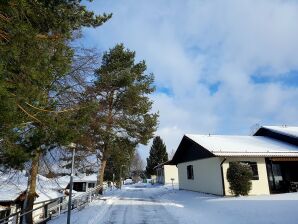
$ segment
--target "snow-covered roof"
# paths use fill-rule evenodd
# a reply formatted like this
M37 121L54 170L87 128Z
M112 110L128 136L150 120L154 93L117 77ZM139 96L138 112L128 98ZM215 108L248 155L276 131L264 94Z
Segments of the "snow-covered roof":
M96 182L97 180L97 176L96 174L92 174L90 175L83 175L75 176L74 178L74 182Z
M187 134L186 136L212 153L216 156L261 156L284 157L298 157L298 147L293 145L272 139L261 136L244 136L222 135L199 135Z
M273 131L279 133L291 136L298 138L298 127L296 126L289 126L283 125L285 126L261 126L265 128Z
M13 172L15 173L5 174L1 173L0 176L0 201L13 201L17 199L20 195L22 192L26 191L27 185L27 178L24 173L20 172ZM41 175L38 175L37 182L37 187L36 192L38 196L35 201L35 203L36 203L49 200L58 198L63 196L63 193L61 193L57 190L60 188L57 182L53 179L49 179Z

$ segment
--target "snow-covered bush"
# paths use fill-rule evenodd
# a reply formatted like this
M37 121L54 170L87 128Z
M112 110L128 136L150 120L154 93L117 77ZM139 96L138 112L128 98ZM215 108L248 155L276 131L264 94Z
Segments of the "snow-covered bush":
M249 165L238 162L231 162L227 171L227 179L230 185L230 189L233 194L237 196L242 195L248 195L248 194L251 189L252 184L251 180L253 175L251 168Z

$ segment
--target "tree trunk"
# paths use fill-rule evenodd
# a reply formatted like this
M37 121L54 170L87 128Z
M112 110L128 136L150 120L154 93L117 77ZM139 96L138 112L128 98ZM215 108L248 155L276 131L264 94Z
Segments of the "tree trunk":
M103 188L104 174L107 161L108 160L105 159L101 160L101 165L98 173L97 180L97 186L101 186L102 187L98 190L99 194L102 194L103 192Z
M28 178L28 183L26 195L26 198L24 202L24 207L23 211L26 212L31 211L33 208L34 202L36 195L36 184L39 166L39 161L41 153L40 150L37 150L33 158L32 159L32 163L30 171L30 174ZM31 212L27 214L26 214L23 219L23 223L28 224L32 224L33 222L33 213Z

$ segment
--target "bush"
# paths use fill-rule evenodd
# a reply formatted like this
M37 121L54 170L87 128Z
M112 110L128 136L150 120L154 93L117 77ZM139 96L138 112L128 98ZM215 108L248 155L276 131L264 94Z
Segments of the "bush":
M230 189L233 194L237 196L242 195L248 195L248 194L251 189L252 183L251 181L253 174L250 166L239 162L231 162L227 171L227 179L230 185Z

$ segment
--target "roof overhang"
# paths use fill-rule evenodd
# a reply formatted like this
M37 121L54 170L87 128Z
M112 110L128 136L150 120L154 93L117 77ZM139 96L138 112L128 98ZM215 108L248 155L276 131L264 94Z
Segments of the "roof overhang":
M180 163L202 159L206 158L215 157L215 155L211 152L200 145L187 136L185 135L184 135L173 157L171 161L171 164L176 165Z
M246 152L247 153L239 152L214 152L214 155L220 157L297 157L298 159L298 153L293 153L277 152L273 153L265 152L252 152L254 153Z
M175 165L171 163L173 161L170 160L168 161L167 161L163 163L157 165L152 169L157 169L163 167L165 165Z
M298 159L298 148L290 144L281 142L273 139L269 139L265 137L255 136L217 136L189 135L184 135L179 145L173 158L171 163L176 165L180 163L192 161L206 158L215 157L286 157L284 158L297 157ZM243 148L247 148L247 150L243 150ZM233 150L229 150L230 147Z

